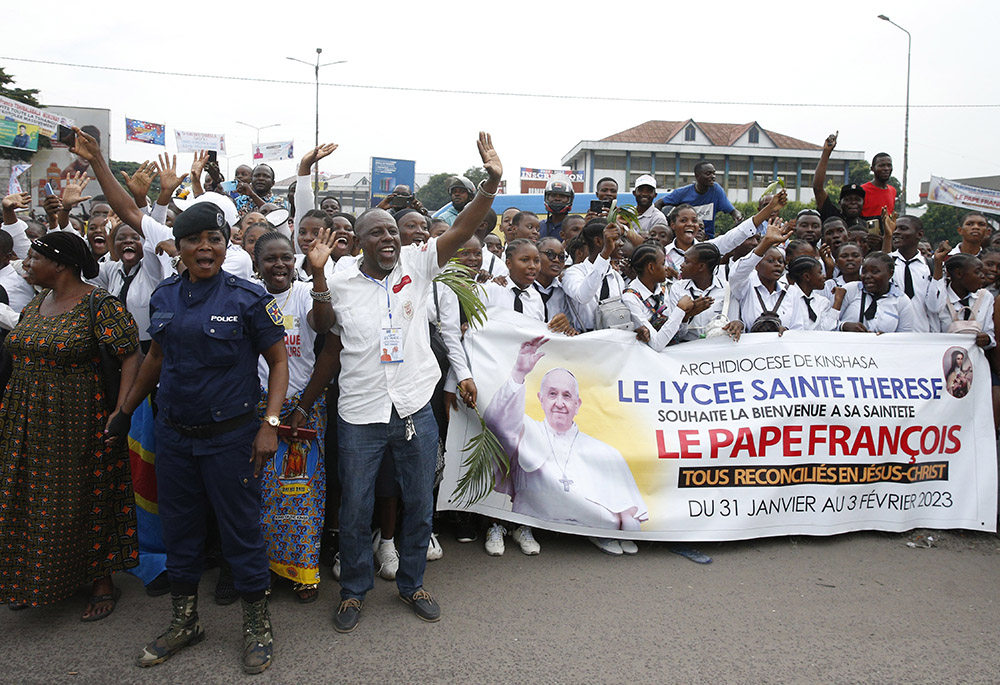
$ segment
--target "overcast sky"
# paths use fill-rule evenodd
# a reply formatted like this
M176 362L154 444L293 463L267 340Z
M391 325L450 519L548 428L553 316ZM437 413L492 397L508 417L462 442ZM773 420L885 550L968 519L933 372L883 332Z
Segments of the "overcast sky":
M18 3L6 10L2 56L190 73L276 79L283 83L260 83L124 73L0 60L21 87L39 88L45 104L111 108L113 159L142 161L161 149L124 140L124 116L168 124L168 150L173 150L172 128L225 134L233 165L247 161L255 132L234 122L281 126L261 132L261 142L294 139L298 155L313 144L315 88L286 81L314 82L313 68L286 60L287 55L313 62L316 47L323 47L322 61L348 60L320 71L320 82L436 89L783 104L783 106L589 101L320 87L320 140L341 144L322 170L337 173L365 170L371 155L415 159L418 172L460 171L477 163L476 131L490 130L512 186L516 187L519 166L552 167L581 139L595 140L651 119L738 122L758 121L762 127L820 144L828 133L839 130L842 149L890 152L902 177L904 109L793 107L786 104L904 104L906 76L906 34L875 16L881 12L913 33L911 105L1000 104L1000 80L995 77L995 27L1000 24L1000 3L881 0L874 2L571 2L419 3L384 0L378 3L354 2L215 3L163 5L163 12L122 2L93 3L45 17L32 3ZM1000 108L910 108L910 202L930 173L951 178L995 174L1000 143L994 131ZM293 162L276 164L278 177L294 174Z

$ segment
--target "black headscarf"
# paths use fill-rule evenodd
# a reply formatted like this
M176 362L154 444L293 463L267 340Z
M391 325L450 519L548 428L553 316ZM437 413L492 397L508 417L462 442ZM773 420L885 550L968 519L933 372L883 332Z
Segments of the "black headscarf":
M67 231L52 231L32 242L32 248L40 254L58 263L74 267L82 273L83 277L88 279L95 278L99 272L98 263L86 241L72 233Z

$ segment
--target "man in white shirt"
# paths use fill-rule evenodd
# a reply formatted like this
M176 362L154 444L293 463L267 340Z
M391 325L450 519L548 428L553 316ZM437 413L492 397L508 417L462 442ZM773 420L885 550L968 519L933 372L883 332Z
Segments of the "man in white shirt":
M416 248L401 249L397 224L389 213L379 209L367 210L354 226L364 256L333 276L330 289L337 322L332 331L342 338L340 393L338 405L339 473L343 491L340 512L341 602L333 621L336 631L351 632L358 622L366 593L373 588L374 571L370 532L374 501L374 484L383 456L391 450L403 501L399 568L395 577L400 597L425 622L440 619L440 608L422 584L432 526L434 476L438 442L437 427L429 402L441 372L430 347L426 308L431 295L431 281L471 237L489 209L500 182L503 167L487 133L480 133L478 147L488 177L448 231ZM459 383L463 399L473 404L476 397Z
M648 512L628 465L617 449L582 432L574 422L582 403L576 378L564 368L553 368L543 376L538 396L545 416L545 421L534 420L525 414L525 378L545 354L538 350L548 339L540 336L522 344L508 381L497 391L483 415L484 419L512 460L510 475L496 485L496 490L511 496L513 512L545 520L605 529L638 531L642 522L648 519Z
M668 222L661 210L656 208L653 203L657 194L656 183L654 177L650 175L642 175L636 180L633 190L639 213L638 219L640 228L639 233L645 237L649 235L650 230L655 226L667 226Z
M565 295L572 300L569 305L576 314L575 326L582 331L594 330L597 311L599 302L611 298L620 298L625 287L623 278L612 266L611 259L619 248L620 228L615 224L608 224L602 227L600 221L593 221L585 227L582 235L590 252L589 258L569 267L564 271L562 286Z
M921 219L913 216L901 216L894 223L890 220L885 222L887 228L885 240L890 241L893 251L888 254L895 260L893 282L911 301L912 306L913 328L914 332L939 332L938 320L931 314L939 309L939 291L932 286L931 270L919 251L918 245L924 234Z

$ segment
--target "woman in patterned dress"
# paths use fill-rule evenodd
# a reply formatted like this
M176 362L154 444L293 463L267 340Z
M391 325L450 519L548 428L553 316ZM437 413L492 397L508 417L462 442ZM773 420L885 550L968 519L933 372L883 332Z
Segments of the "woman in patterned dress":
M105 398L100 373L98 342L104 343L122 359L122 388L130 386L141 360L135 322L116 298L83 282L80 277L94 278L99 268L85 241L69 232L52 232L35 241L23 265L27 281L44 289L25 307L20 321L5 342L13 358L13 373L0 408L0 596L13 609L52 603L74 594L84 583L91 582L91 598L80 620L91 621L106 618L113 610L121 591L114 586L110 574L137 565L136 518L126 445L106 446L103 434L111 408ZM94 316L91 320L91 296L94 303Z

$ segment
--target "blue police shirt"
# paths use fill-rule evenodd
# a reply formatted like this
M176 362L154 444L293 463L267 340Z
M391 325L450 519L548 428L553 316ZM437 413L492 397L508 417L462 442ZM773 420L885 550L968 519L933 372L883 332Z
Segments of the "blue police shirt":
M682 204L688 204L692 206L699 217L704 221L706 237L710 238L714 237L714 217L718 212L729 213L735 209L720 184L716 183L703 194L697 192L695 184L686 185L668 193L662 198L664 205L675 206Z
M261 395L256 363L261 352L285 338L280 309L272 296L260 286L221 270L214 278L192 283L186 276L175 275L161 282L150 298L150 335L164 351L156 402L171 420L184 425L202 425L234 418L255 409Z

